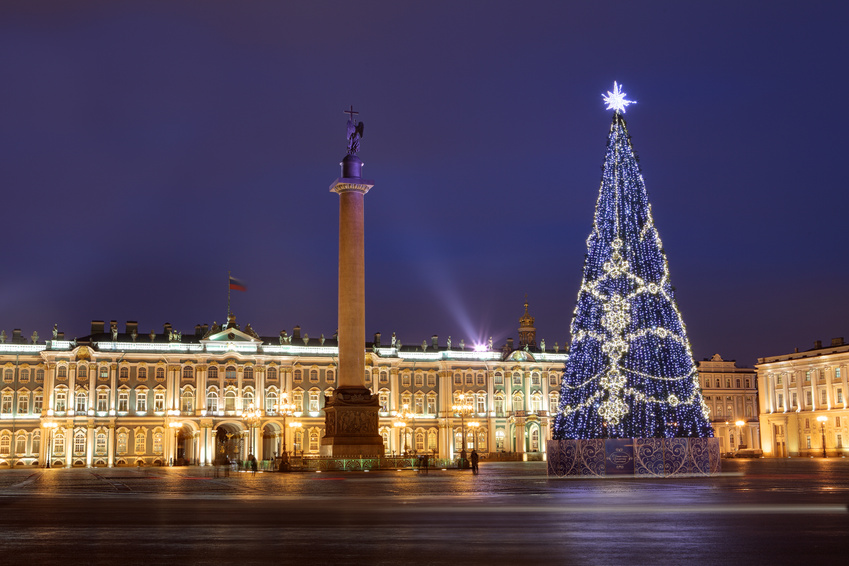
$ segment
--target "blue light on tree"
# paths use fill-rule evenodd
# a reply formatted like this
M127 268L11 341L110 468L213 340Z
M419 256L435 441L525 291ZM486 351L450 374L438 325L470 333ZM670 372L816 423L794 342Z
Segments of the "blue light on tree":
M571 327L571 346L561 390L561 403L553 427L553 438L558 439L657 437L713 437L708 408L701 394L696 368L683 320L675 302L667 262L660 238L654 225L644 183L630 140L623 114L628 103L620 85L614 83L614 90L603 97L607 107L614 110L592 231L587 240L588 251L581 285Z

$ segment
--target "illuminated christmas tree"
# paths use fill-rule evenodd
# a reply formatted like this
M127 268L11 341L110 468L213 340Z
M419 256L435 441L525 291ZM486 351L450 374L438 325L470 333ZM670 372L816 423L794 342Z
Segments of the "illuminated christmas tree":
M588 251L571 330L571 346L561 390L560 410L553 425L554 439L709 437L713 435L709 420L709 411L702 398L696 369L684 323L675 301L665 254L653 220L645 186L630 140L623 114L630 103L615 82L614 89L604 97L608 109L614 110L592 231L587 240Z

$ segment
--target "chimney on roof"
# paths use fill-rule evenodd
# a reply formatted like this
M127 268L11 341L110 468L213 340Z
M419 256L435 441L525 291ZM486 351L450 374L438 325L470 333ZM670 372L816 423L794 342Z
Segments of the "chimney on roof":
M138 322L136 321L126 321L125 328L125 333L129 335L130 335L135 331L136 334L138 334Z
M166 337L170 336L171 330L172 332L172 327L171 323L167 322L163 324L163 333Z
M64 331L58 331L57 334L57 340L62 341L66 340L65 339L65 335Z
M12 334L12 343L20 343L22 340L22 332L20 328L16 328L18 329L13 329Z
M91 333L92 335L96 334L100 334L104 333L104 321L100 320L91 320Z
M374 346L378 348L381 347L381 333L377 331L374 335Z
M836 338L832 338L831 341L831 346L834 347L843 346L844 344L844 338L842 337L838 337Z
M205 323L205 324L202 325L201 330L201 335L204 336L208 333L209 329L209 325Z
M438 336L439 335L435 334L433 335L432 336L432 346L434 350L438 350Z
M200 337L203 336L202 328L200 324L196 324L194 333L196 337Z
M822 347L822 341L820 340L816 340L815 343L814 349L821 349Z
M293 340L299 340L301 339L301 335L300 330L301 332L301 327L298 325L296 325L293 330Z
M508 351L513 351L514 349L514 340L512 337L507 339L507 345Z

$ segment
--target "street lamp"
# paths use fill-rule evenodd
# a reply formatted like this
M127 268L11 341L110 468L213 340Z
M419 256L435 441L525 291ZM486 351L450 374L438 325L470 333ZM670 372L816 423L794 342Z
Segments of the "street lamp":
M248 410L242 414L242 416L249 426L249 455L253 455L254 449L254 430L260 422L262 418L262 411L251 402L248 406Z
M290 470L290 465L288 459L288 454L286 442L286 418L292 415L296 405L288 402L288 397L286 392L281 393L281 401L274 405L274 411L282 416L283 420L283 427L282 432L283 438L283 442L280 466L278 471L287 472Z
M466 393L461 393L458 397L459 404L453 405L453 410L455 414L459 414L461 418L461 435L462 437L460 459L461 457L460 465L461 469L466 467L466 448L465 425L464 419L467 415L471 415L475 409L466 399Z
M826 459L826 450L825 427L825 423L828 418L823 415L817 417L817 421L819 421L821 425L822 443L822 457Z
M168 426L174 430L174 447L173 456L171 459L171 466L175 463L177 456L177 446L179 430L183 427L183 423L178 421L171 421Z
M738 429L738 448L737 446L738 452L742 445L743 445L742 440L742 434L741 429L743 428L741 427L745 425L745 422L741 420L734 422Z
M407 437L405 433L406 431L407 421L415 418L415 416L409 409L409 404L404 403L400 412L396 413L396 420L393 424L400 429L401 434L403 437L403 453L406 457L408 453Z
M50 469L51 463L51 459L53 447L53 431L58 427L58 423L54 421L48 421L43 424L44 427L48 429L47 439L46 462L45 467Z

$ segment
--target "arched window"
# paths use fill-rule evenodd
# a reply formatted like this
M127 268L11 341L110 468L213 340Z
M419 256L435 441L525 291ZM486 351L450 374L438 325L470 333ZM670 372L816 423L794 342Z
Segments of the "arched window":
M62 389L60 390L56 390L55 395L54 410L58 413L63 413L67 411L67 389Z
M559 392L550 392L549 395L549 411L554 412L559 410Z
M155 432L153 436L153 454L163 454L163 436L162 432Z
M309 412L319 412L319 390L311 390L309 393Z
M25 368L20 370L19 377L19 381L22 383L26 383L29 381L30 375L30 370Z
M86 448L86 439L85 434L81 431L77 431L74 436L74 446L73 451L75 455L84 455Z
M118 454L126 454L128 450L128 434L125 432L119 432L117 435L117 439L116 448Z
M252 380L254 377L254 370L252 366L248 366L244 368L243 373L243 379L248 380Z
M521 393L517 393L513 395L512 399L513 411L520 411L524 410L524 398Z
M540 452L540 436L539 429L535 427L531 432L530 441L530 452Z
M293 381L296 383L300 383L302 380L302 370L298 369L295 369L293 373Z
M193 367L189 366L185 366L183 369L182 376L184 380L192 380L194 377L194 372Z
M129 368L125 366L124 366L120 368L119 373L119 380L124 381L128 381L129 377Z
M425 448L425 437L424 432L419 430L415 434L415 450L418 452L423 452Z
M207 410L213 412L218 411L218 395L217 391L213 390L209 390L207 396Z
M218 367L216 366L210 366L208 369L208 379L215 380L213 379L218 379Z
M224 411L236 411L236 392L233 390L228 390L225 394L225 402Z
M309 440L310 441L309 448L309 452L318 452L319 448L319 433L315 430L310 431Z
M44 371L43 369L40 369L36 370L36 382L40 383L43 382L44 378Z
M165 373L164 368L160 367L156 369L155 377L156 381L160 381L160 382L165 380Z
M60 366L57 371L57 377L61 379L67 378L67 368L64 366Z
M181 411L188 414L193 412L194 398L194 392L190 389L186 389L182 392L181 401Z
M77 370L77 377L82 378L88 377L88 369L86 365L84 364L79 364Z
M53 454L60 456L64 455L65 451L65 437L64 433L59 429L55 429L53 436Z
M147 371L146 366L139 366L137 379L140 381L145 381L147 378Z
M494 407L496 415L500 417L504 415L504 399L503 394L499 393L494 396Z
M225 370L225 379L231 380L235 380L237 376L235 366L227 366Z
M107 449L107 435L103 432L98 432L95 436L95 454L100 455L106 455Z
M505 434L503 430L497 430L495 435L496 437L496 450L500 452L504 452L504 442Z
M272 381L276 381L278 377L278 372L276 368L274 367L271 367L267 368L266 373L267 380Z
M254 395L253 390L249 389L245 389L243 396L243 410L247 410L250 406L254 404Z
M309 373L309 378L310 382L314 382L312 383L318 382L319 378L318 371L315 369L311 369Z
M147 397L148 391L145 387L141 387L136 390L136 412L141 413L145 413L147 410Z
M428 433L428 450L436 452L437 448L437 432L434 430L430 430Z
M275 411L275 406L278 402L278 396L276 390L269 390L266 396L266 400L265 411Z
M11 435L7 434L2 435L4 436L0 436L0 456L6 456L10 455L11 447Z

